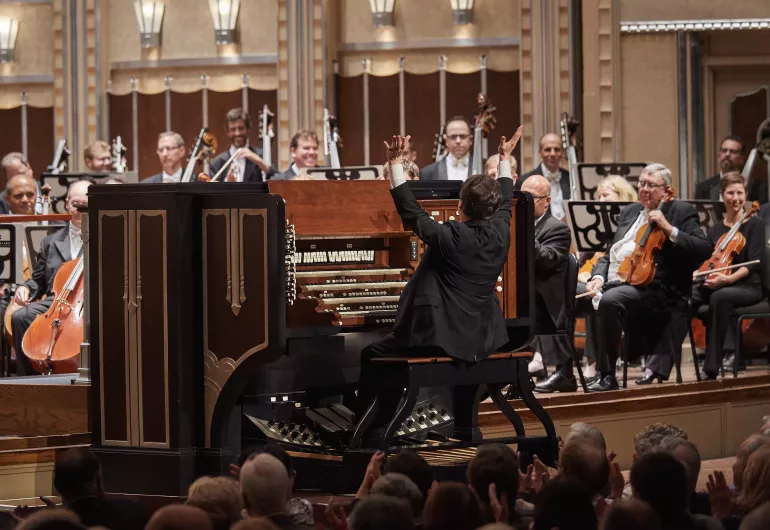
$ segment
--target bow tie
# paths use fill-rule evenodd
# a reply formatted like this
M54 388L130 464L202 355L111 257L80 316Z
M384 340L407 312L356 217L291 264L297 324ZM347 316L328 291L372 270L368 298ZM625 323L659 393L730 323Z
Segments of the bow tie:
M545 175L546 179L550 182L559 184L561 179L561 174L560 172L558 173Z
M463 168L467 167L467 159L463 158L464 159L453 159L455 158L451 159L452 166L455 168Z

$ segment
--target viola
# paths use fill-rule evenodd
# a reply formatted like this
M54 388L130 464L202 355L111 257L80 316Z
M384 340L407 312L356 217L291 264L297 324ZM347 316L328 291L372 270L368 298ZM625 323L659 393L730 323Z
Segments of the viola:
M623 260L618 269L617 277L621 282L640 287L647 286L653 280L656 270L655 256L662 248L667 238L662 229L656 224L647 222L647 225L639 228L635 237L636 246L633 252ZM667 187L666 194L658 205L657 210L661 211L664 205L674 200L672 187Z
M46 312L37 316L23 337L22 346L24 353L29 359L33 368L40 373L46 374L57 373L76 373L80 365L80 347L84 337L84 261L82 257L63 263L55 275L53 282L53 290L56 294L52 304Z
M745 222L759 211L760 206L758 202L753 202L752 206L744 212L740 219L737 220L729 231L720 237L710 258L703 263L698 270L698 272L706 272L710 270L719 269L732 265L734 258L745 248L746 242L745 236L739 232L741 226ZM736 269L728 269L721 273L728 275ZM710 278L714 275L709 275L704 278Z

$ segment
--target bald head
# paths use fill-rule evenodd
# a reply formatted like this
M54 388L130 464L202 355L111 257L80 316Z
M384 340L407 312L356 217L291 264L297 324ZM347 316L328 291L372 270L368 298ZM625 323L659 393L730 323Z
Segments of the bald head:
M206 512L199 508L187 505L168 505L155 512L147 524L144 530L213 530L213 526L210 518Z
M9 207L10 213L20 215L33 215L37 194L36 184L33 178L25 174L17 174L8 181L5 192L5 200Z
M542 162L550 172L555 173L560 170L559 169L563 153L562 145L560 136L553 133L547 133L540 139L540 149L539 154Z
M550 185L547 179L540 175L531 175L522 182L521 191L527 192L533 195L534 205L534 214L536 219L540 218L545 212L550 204L551 199L550 194Z
M80 229L82 222L82 217L77 208L88 203L88 188L92 183L88 181L83 180L74 182L69 188L65 205L72 218L71 223Z
M240 481L245 507L250 516L255 517L263 516L286 510L291 485L289 477L284 466L278 459L271 455L262 453L256 456L247 462L240 470Z

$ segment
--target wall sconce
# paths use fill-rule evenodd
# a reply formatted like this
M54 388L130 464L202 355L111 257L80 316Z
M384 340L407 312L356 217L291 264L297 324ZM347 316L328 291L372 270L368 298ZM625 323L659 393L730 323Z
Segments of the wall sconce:
M374 27L385 27L394 26L394 10L395 0L369 0L372 13L372 23Z
M0 17L0 63L8 63L13 61L15 45L18 32L19 22L8 17Z
M141 48L151 48L160 47L162 22L164 14L165 5L161 2L142 0L135 0L134 5L141 36Z
M240 0L209 0L210 10L215 30L215 39L217 45L225 45L235 43L235 32L239 8Z
M474 0L450 0L453 14L453 24L458 25L472 23L472 16Z

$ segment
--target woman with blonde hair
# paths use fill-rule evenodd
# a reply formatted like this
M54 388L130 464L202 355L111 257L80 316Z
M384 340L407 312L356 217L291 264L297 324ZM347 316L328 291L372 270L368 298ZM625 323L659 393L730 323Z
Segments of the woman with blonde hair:
M638 194L632 185L624 178L618 175L610 175L601 180L597 187L596 199L600 201L613 201L634 202L638 201Z

